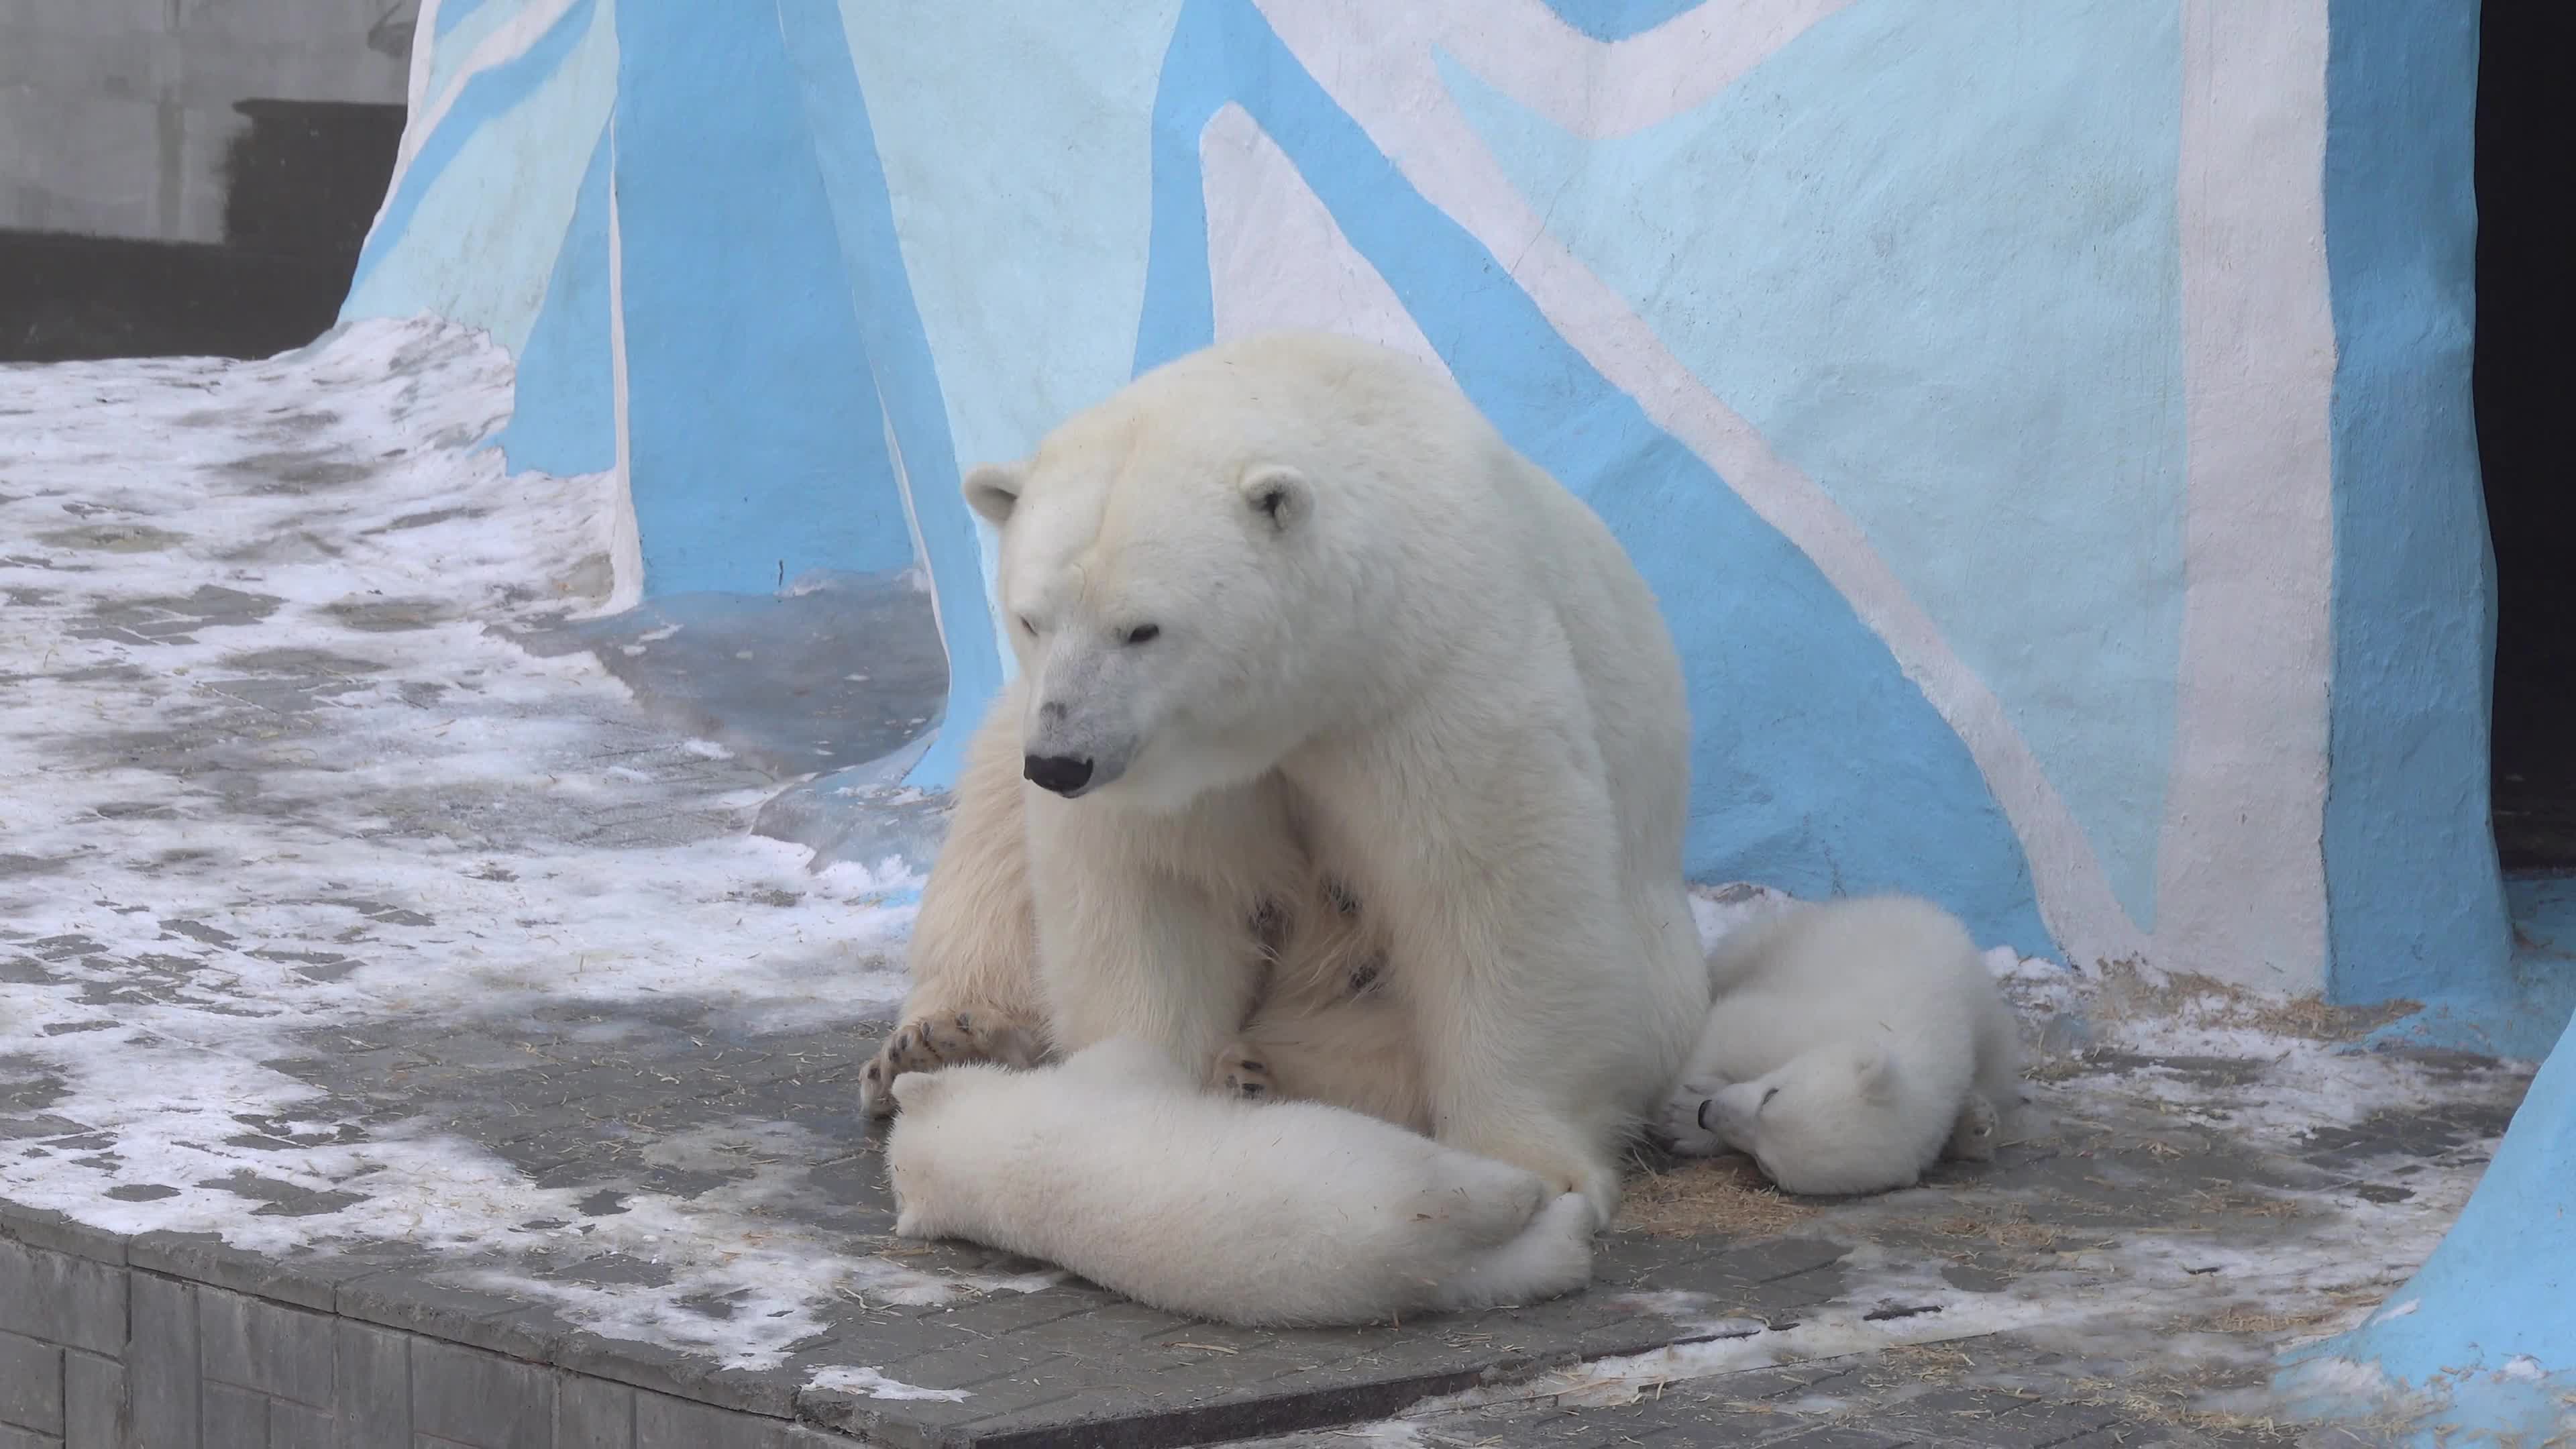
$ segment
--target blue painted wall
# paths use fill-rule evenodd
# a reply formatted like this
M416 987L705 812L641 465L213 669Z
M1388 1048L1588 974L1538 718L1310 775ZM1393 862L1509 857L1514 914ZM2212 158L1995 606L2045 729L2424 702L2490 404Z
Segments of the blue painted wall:
M620 85L615 121L627 359L631 487L652 592L765 591L818 567L870 572L909 565L913 553L877 417L875 385L796 73L788 61L776 6L624 0L619 11Z
M617 462L617 446L609 250L611 130L603 122L582 180L578 201L547 284L542 305L518 362L512 420L499 439L511 469L569 476L608 471Z
M869 352L872 397L841 425L865 433L874 422L875 455L886 458L884 438L893 437L894 465L920 561L931 572L951 676L945 721L909 777L915 784L942 789L956 778L971 729L1002 686L1002 654L990 622L983 554L972 515L961 500L961 466L952 443L939 375L910 286L864 94L857 84L841 12L831 0L778 0L779 31L795 60L799 95L808 117L841 257Z
M1523 193L1554 198L1554 229L1720 395L1850 512L1977 674L1995 690L2077 816L2131 920L2151 932L2182 617L2183 371L2177 217L2179 6L2147 0L2071 0L2033 8L2012 0L1960 0L1940 5L1854 5L1822 20L1682 124L1592 142L1565 132L1449 60L1443 78ZM2013 85L1960 89L1959 75L2007 72ZM1867 205L1817 177L1865 177ZM2066 689L2066 658L2086 658L2083 690ZM2115 387L2068 388L2079 377L2120 378ZM2065 194L2071 205L2030 206L2032 194Z
M2478 14L2469 0L2398 5L2336 0L2330 11L2325 188L2327 253L2338 350L2332 419L2335 537L2333 683L2325 847L2336 1000L2509 998L2510 935L2490 823L2488 783L2495 594L2470 394L2475 222L2472 165Z
M2466 399L2473 6L2315 2L2272 29L2314 40L2326 71L2218 67L2186 46L2180 0L1852 1L1774 35L1707 23L1691 0L1605 0L1502 15L1459 0L1424 0L1362 36L1315 10L1210 0L1073 10L921 10L883 0L458 0L429 27L425 111L351 297L349 316L436 310L487 330L519 358L519 411L500 441L513 469L626 473L648 594L765 592L812 569L927 568L951 662L947 721L911 778L939 786L1007 669L987 604L992 545L955 496L963 464L1024 454L1048 427L1144 368L1313 283L1313 256L1243 257L1303 205L1508 437L1600 510L1658 592L1684 655L1697 732L1688 868L1804 893L1919 890L1957 909L1986 941L2082 962L2133 955L2281 989L2468 1002L2506 992L2504 907L2484 829L2486 579ZM2207 705L2278 664L2234 661L2264 623L2189 603L2230 560L2193 557L2189 520L2229 490L2307 489L2334 536L2280 569L2332 630L2328 702L2297 730L2244 705L2213 735ZM2260 266L2332 310L2332 347L2290 336L2194 356L2192 268L2236 267L2183 203L2253 172L2229 147L2315 147L2326 219L2256 236ZM2331 411L2297 476L2226 468L2230 439L2199 435L2189 399L2250 369ZM2307 806L2234 820L2228 870L2191 869L2196 833L2220 828L2214 780L2305 778ZM2257 138L2191 133L2184 118L2247 85L2272 88L2245 112L2298 122ZM1263 181L1206 140L1229 107L1286 166ZM2229 925L2280 910L2314 920L2243 951ZM1752 438L1732 454L1709 443L1710 408Z
M501 118L524 108L544 90L558 86L599 17L599 0L575 0L523 50L467 79L442 123L421 139L412 159L399 170L382 211L361 250L352 283L353 300L364 297L375 273L392 249L410 237L416 216L454 163ZM573 138L556 136L548 138L557 149Z
M1465 390L1511 442L1600 511L1638 565L1673 623L1698 726L1686 866L1700 879L1759 879L1805 895L1904 889L1935 896L1973 922L1985 938L2039 954L2052 945L2035 911L2023 852L1965 749L1812 562L1749 510L1703 461L1655 426L1560 337L1490 253L1418 194L1288 54L1249 0L1191 0L1180 20L1156 105L1153 257L1135 366L1140 371L1210 343L1214 334L1198 135L1220 105L1240 103L1287 152L1362 255L1384 276Z

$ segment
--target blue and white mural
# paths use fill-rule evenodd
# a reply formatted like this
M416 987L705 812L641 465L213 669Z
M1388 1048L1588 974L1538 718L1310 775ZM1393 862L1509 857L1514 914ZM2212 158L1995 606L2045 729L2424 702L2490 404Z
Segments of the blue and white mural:
M990 549L955 494L961 464L1022 455L1051 424L1155 363L1223 336L1284 324L1361 332L1444 365L1502 428L1608 518L1659 593L1685 654L1699 733L1690 868L1810 894L1913 888L1961 910L1987 940L2082 961L2137 959L2263 988L2362 999L2450 990L2445 971L2505 968L2505 916L2484 820L2484 566L2466 402L2469 96L2475 7L2234 6L2209 0L1549 2L1186 0L1130 5L901 6L886 0L424 0L403 157L346 307L350 317L433 311L486 328L519 359L517 414L502 441L514 469L618 473L633 507L623 597L772 589L811 570L926 569L950 658L949 710L913 781L937 787L1005 668L985 600Z

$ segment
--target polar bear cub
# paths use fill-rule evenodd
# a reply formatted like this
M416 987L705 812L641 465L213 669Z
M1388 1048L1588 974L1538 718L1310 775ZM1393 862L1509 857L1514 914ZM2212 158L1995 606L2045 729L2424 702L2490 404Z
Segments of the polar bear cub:
M902 1237L960 1237L1055 1263L1149 1305L1243 1326L1352 1325L1423 1311L1521 1304L1573 1292L1588 1283L1595 1214L1582 1194L1553 1195L1534 1172L1464 1152L1374 1118L1312 1102L1253 1102L1212 1093L1153 1044L1118 1036L1090 1046L1055 1066L1022 1072L980 1063L899 1076L891 1087L900 1109L886 1153Z
M1858 1194L1909 1186L1943 1155L1988 1160L2005 1117L2019 1103L2020 1041L2015 1017L1962 924L1938 907L1914 897L1886 896L1798 906L1740 929L1719 943L1709 960L1716 1002L1690 1066L1666 1107L1661 1127L1678 1152L1705 1156L1730 1147L1748 1154L1783 1189L1809 1194Z

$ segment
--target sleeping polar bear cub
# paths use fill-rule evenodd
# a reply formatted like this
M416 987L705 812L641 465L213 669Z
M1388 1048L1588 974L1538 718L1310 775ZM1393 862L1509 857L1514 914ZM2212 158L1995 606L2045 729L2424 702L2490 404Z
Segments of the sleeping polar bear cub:
M1355 1325L1426 1311L1528 1303L1574 1291L1589 1281L1594 1212L1582 1194L1553 1195L1536 1173L1459 1150L1371 1117L1311 1102L1255 1102L1211 1093L1155 1045L1121 1036L1092 1045L1055 1066L1025 1072L979 1063L899 1076L891 1087L900 1109L886 1152L902 1237L958 1237L1049 1261L1148 1305L1244 1326Z
M1961 923L1926 900L1890 896L1799 906L1740 929L1719 943L1709 960L1716 1001L1690 1066L1664 1112L1663 1131L1681 1153L1706 1156L1730 1147L1749 1154L1780 1188L1809 1194L1859 1194L1909 1186L1941 1155L1985 1161L2019 1096L2020 1040L2013 1013Z

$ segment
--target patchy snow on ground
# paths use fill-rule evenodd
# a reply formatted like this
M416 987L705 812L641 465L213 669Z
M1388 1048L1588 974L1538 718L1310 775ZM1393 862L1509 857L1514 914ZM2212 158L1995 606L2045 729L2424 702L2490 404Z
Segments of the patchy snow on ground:
M412 1241L468 1256L526 1245L517 1225L566 1214L567 1203L471 1142L398 1124L347 1142L287 1142L315 1089L268 1066L335 1027L687 994L748 1033L883 1016L902 996L898 955L920 880L901 864L808 871L808 851L744 831L775 782L655 723L587 651L533 652L511 638L610 603L613 479L507 473L493 438L511 408L510 360L478 335L420 320L361 323L303 353L260 362L184 359L0 368L0 962L0 1072L66 1136L0 1157L0 1195L117 1231L204 1230L269 1253L371 1237ZM933 1301L954 1285L759 1222L761 1199L796 1188L786 1166L719 1194L651 1203L588 1225L591 1250L615 1241L673 1268L658 1308L607 1291L567 1309L607 1330L650 1328L755 1362L810 1324L799 1314L730 1325L669 1308L711 1274L767 1284L765 1311L845 1291L896 1301ZM269 1214L222 1182L244 1172L312 1191L357 1191L365 1199L329 1214ZM266 1119L272 1147L244 1133L244 1118Z
M923 1388L896 1380L871 1367L834 1366L819 1370L810 1377L807 1388L847 1393L883 1400L960 1402L970 1397L968 1390Z

